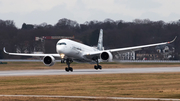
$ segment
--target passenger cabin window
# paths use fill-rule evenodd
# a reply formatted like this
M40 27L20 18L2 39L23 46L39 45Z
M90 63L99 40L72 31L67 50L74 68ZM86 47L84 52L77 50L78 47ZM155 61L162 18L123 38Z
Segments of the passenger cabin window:
M56 45L66 45L66 43L59 43Z

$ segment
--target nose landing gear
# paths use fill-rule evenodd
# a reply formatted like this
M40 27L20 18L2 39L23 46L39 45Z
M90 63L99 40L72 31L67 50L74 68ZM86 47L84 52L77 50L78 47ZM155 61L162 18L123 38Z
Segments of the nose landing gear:
M102 66L100 65L99 64L98 58L94 58L93 60L98 64L94 66L94 69L99 70L97 69L102 69Z
M73 72L73 68L71 66L70 68L70 64L74 61L71 59L66 59L66 64L69 66L64 69L66 70L64 71L69 72L69 71Z

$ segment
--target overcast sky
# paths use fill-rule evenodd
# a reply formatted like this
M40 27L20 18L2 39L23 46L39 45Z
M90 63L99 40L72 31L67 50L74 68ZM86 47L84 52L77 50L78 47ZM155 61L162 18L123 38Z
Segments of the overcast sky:
M77 21L79 23L83 23L86 21L97 20L102 21L106 19L107 18L109 18L116 21L117 20L132 21L135 19L149 19L153 21L163 20L164 22L176 21L180 19L180 0L0 0L0 19L5 20L14 20L15 23L18 28L22 28L21 27L23 23L32 24L40 24L44 22L48 23L53 25L57 23L59 19L64 18L66 18Z

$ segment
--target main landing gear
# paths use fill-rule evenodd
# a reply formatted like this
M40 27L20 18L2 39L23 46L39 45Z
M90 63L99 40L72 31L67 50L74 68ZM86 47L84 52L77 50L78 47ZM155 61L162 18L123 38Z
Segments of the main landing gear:
M99 70L97 69L102 69L101 65L97 65L97 67L95 64L94 69Z
M94 66L94 69L99 70L97 69L102 69L101 65L99 65L99 62L97 57L96 59L93 60L98 64Z
M73 72L73 68L71 66L70 68L70 64L74 61L73 60L68 58L67 60L66 58L66 64L69 66L65 68L65 71L68 72L70 71ZM94 69L99 70L97 69L102 69L101 65L99 65L99 63L98 58L94 58L96 59L92 59L98 64L94 66Z
M66 59L66 65L67 63L68 67L65 68L66 72L70 72L69 71L73 72L73 68L71 66L70 68L70 64L74 61L71 59Z

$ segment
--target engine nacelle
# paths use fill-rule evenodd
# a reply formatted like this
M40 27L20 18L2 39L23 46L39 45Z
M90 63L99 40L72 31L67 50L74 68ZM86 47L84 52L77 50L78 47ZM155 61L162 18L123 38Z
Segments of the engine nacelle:
M109 51L104 51L106 52L102 52L100 56L100 57L103 61L107 61L112 62L113 56Z
M53 66L55 63L55 58L53 56L49 55L47 57L46 55L43 59L43 63L47 66Z

